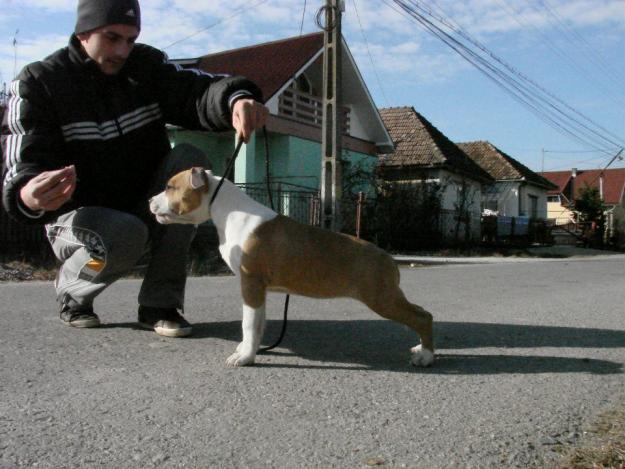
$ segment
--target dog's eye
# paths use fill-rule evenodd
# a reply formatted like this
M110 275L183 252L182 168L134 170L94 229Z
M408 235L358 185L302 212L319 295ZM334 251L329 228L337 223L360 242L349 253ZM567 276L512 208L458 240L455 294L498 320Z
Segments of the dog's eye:
M175 186L173 186L169 184L167 184L165 190L168 191L176 189L173 187Z

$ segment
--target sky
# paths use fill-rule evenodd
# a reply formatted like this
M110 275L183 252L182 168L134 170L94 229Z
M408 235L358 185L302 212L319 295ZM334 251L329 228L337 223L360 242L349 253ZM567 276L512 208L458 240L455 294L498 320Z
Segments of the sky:
M601 141L590 144L582 142L535 115L404 12L391 0L346 0L343 16L343 35L377 107L412 106L451 140L457 142L486 140L535 171L605 168L625 142L625 0L429 0L417 3L431 9L434 15L459 28L475 43L556 99L558 108L601 135ZM211 53L319 31L314 17L326 0L141 0L142 28L139 41L164 50L170 58L191 58ZM26 64L44 57L67 44L75 23L76 0L0 0L0 89ZM609 168L625 167L625 160L615 159Z

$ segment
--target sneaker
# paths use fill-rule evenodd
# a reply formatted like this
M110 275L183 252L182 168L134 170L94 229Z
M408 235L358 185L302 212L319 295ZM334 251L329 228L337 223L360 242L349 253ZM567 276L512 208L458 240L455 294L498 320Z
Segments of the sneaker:
M91 328L100 326L100 321L98 317L94 312L92 307L84 307L80 309L74 309L68 305L62 304L60 311L60 318L66 325L79 328Z
M148 307L140 305L138 311L138 323L142 326L148 329L152 329L159 335L170 337L184 337L190 335L192 331L192 326L185 320L183 316L179 314L177 308L166 308Z

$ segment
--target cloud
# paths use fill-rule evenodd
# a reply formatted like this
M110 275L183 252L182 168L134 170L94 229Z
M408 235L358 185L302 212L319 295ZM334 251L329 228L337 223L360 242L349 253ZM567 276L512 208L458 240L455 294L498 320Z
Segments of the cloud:
M40 60L67 44L68 40L68 35L48 34L41 36L37 36L36 39L22 39L18 42L17 49L17 58L15 70L18 72L27 64L36 60ZM0 44L0 70L2 74L0 81L10 81L13 77L14 63L14 54L15 50L11 44Z
M76 10L77 2L76 0L5 0L8 7L15 6L25 10L36 9L38 10L43 9L49 12L73 12ZM32 11L28 12L32 14Z
M303 0L270 0L254 8L249 7L262 1L238 0L142 0L143 27L139 41L164 49L171 58L187 58L296 35L299 31L304 4ZM346 0L346 10L343 17L344 33L359 66L366 70L372 69L361 26L378 73L392 80L395 72L421 82L447 80L469 66L435 39L413 20L400 13L390 0ZM520 38L526 37L528 28L549 29L552 20L540 2L515 2L508 0L439 0L430 3L433 13L447 16L464 27L473 36L488 46L512 53L527 45ZM0 22L6 43L0 45L0 65L4 80L13 66L13 51L8 36L12 35L16 24L24 23L26 14L35 23L50 13L74 15L77 0L2 0L6 6ZM623 0L544 0L557 14L573 26L585 27L612 25L623 30ZM22 38L18 52L20 65L41 58L66 44L69 31L56 31L53 24L43 35ZM320 31L314 21L320 4L308 1L303 33ZM592 40L617 41L619 34L609 35L604 27L603 34L593 35ZM182 39L177 45L166 47Z
M613 24L623 29L625 15L623 5L623 0L554 0L518 2L507 0L467 0L460 2L453 0L439 0L432 3L431 11L434 15L447 18L463 27L472 34L480 36L494 34L513 33L530 28L546 29L553 28L554 22L561 21L567 22L571 27L580 26L603 26ZM555 20L554 15L559 19Z

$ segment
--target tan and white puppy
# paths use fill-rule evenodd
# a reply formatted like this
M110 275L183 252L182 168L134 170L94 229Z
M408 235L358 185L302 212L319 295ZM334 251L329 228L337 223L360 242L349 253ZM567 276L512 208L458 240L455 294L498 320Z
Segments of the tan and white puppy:
M198 224L212 218L218 232L220 254L233 272L240 278L243 301L243 339L226 363L231 366L242 366L254 363L264 330L266 291L277 291L317 298L350 297L359 300L381 316L409 326L420 336L421 344L412 348L411 363L418 366L430 366L434 360L432 332L432 315L420 307L408 302L399 286L399 271L393 259L383 250L368 242L346 235L302 224L278 214L253 200L228 180L224 182L213 204L209 207L209 201L221 178L201 168L193 168L177 174L168 181L165 191L150 199L150 209L160 223L166 224L175 223Z

